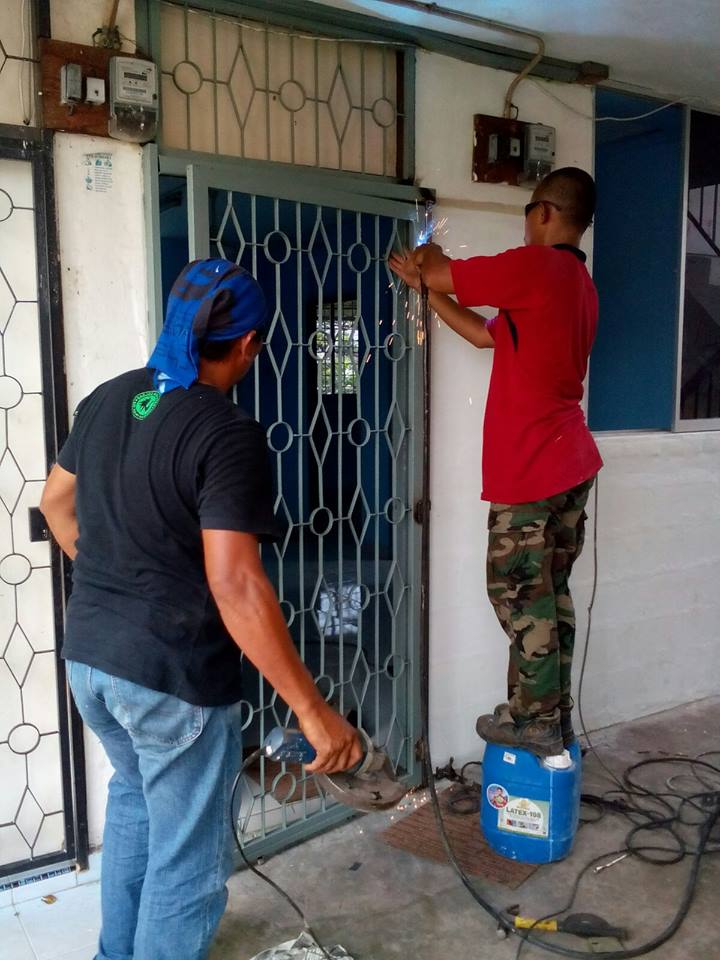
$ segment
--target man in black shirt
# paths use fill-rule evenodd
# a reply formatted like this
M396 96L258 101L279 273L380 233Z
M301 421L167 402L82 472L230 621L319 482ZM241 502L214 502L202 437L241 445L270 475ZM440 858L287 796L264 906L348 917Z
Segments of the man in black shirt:
M47 481L41 507L56 540L75 564L63 651L73 694L82 717L102 741L115 771L110 783L103 847L102 928L97 960L204 960L226 902L225 882L231 868L229 794L240 760L240 650L246 654L295 713L318 756L309 771L330 771L350 768L362 755L356 732L324 701L291 641L279 604L259 558L258 542L277 539L279 533L273 513L272 481L263 429L229 400L228 391L248 372L261 348L267 315L263 294L250 274L225 260L189 263L172 288L163 332L147 368L128 372L100 386L79 405L73 429Z

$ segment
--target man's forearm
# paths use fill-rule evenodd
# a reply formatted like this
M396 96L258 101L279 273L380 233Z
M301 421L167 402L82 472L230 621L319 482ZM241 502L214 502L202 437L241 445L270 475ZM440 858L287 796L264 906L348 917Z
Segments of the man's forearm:
M300 717L324 705L324 700L315 685L312 677L300 658L290 636L273 588L266 576L247 575L229 591L214 591L217 604L225 626L239 647L294 712Z
M76 544L79 536L79 530L76 515L61 511L53 511L46 508L45 518L53 537L63 551L70 559L74 560L77 554L77 548Z
M74 560L77 553L76 543L79 536L79 532L76 511L76 476L56 463L52 468L41 497L39 508L46 520L55 540L70 559Z
M448 295L430 291L428 299L431 307L444 322L460 336L478 348L493 347L495 342L486 327L485 319L480 315L460 305Z

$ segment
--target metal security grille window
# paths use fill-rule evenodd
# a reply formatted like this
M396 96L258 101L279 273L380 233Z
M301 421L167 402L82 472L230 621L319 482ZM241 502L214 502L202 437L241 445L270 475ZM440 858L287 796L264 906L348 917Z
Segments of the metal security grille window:
M56 454L58 434L65 428L57 419L65 404L57 367L63 359L52 357L52 342L61 335L56 316L57 283L55 250L51 251L49 216L54 205L49 176L51 140L23 131L23 140L0 139L0 509L0 878L85 856L77 847L75 833L70 738L77 735L67 710L62 666L56 655L56 639L62 627L60 572L36 511L50 460ZM80 743L74 742L78 765L83 764ZM78 783L77 805L83 805L82 788Z
M399 93L402 53L387 44L330 39L280 27L194 9L183 3L161 2L159 20L163 147L393 177L398 177L399 138L404 127Z

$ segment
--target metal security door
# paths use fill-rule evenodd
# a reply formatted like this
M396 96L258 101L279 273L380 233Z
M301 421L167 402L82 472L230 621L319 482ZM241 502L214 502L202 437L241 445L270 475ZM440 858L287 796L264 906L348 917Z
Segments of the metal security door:
M265 426L277 481L276 511L288 526L283 543L264 549L263 561L276 586L291 634L323 693L386 748L400 775L416 777L419 570L417 555L420 529L412 515L422 477L416 407L421 402L418 331L385 263L392 248L404 245L417 214L416 204L353 194L284 177L247 189L236 172L223 175L193 165L188 171L190 257L219 256L238 262L254 274L268 296L272 318L267 344L253 371L238 389L238 401ZM267 762L250 771L244 786L240 820L249 848L256 856L285 845L348 816L348 811L320 795L314 780L296 766ZM250 753L274 725L289 723L289 713L264 680L245 663L245 750Z
M54 459L63 425L57 421L65 406L62 375L62 349L56 255L52 225L54 216L51 171L52 138L24 130L21 139L0 138L0 413L0 785L0 878L27 872L38 873L60 863L84 856L84 844L77 839L71 754L78 769L82 767L82 749L78 734L73 749L71 741L73 734L62 665L56 654L56 640L62 630L62 586L58 553L47 540L42 518L36 509L50 462ZM78 804L83 804L82 787L75 783Z

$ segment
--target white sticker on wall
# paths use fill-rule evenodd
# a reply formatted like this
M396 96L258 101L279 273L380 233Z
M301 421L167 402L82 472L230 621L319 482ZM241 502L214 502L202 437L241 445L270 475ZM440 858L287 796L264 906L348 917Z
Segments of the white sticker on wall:
M82 163L86 190L98 193L106 193L112 190L113 184L113 154L108 152L84 153Z
M539 837L543 838L548 836L549 828L549 801L534 801L527 798L509 797L506 805L498 811L498 829L513 833Z

